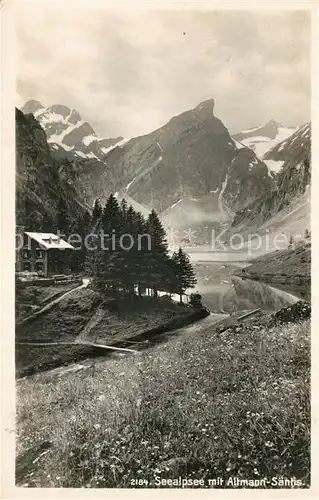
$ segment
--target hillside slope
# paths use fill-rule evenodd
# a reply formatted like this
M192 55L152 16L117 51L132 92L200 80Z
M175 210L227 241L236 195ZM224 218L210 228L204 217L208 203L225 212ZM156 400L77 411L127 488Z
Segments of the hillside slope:
M299 163L303 161L305 157L310 158L311 134L311 127L310 123L307 123L298 128L295 132L267 151L264 156L264 160L268 167L274 170L279 171L286 161L289 160L294 162L295 166Z
M116 147L106 155L106 162L111 176L118 187L126 192L134 199L147 207L153 207L160 212L167 211L181 200L200 200L211 193L216 193L212 198L212 205L216 204L219 199L231 211L244 206L253 201L264 191L273 188L273 182L264 163L259 160L253 152L239 146L232 140L226 127L214 114L214 100L208 100L193 109L172 118L166 125L144 136L132 139L120 147Z
M310 301L311 299L311 243L303 241L298 243L292 248L286 248L282 250L277 250L268 254L259 257L251 261L251 265L241 270L234 273L243 277L269 283L292 293L298 297Z
M260 280L265 274L272 275L286 275L292 277L303 277L310 280L311 272L311 245L299 244L294 248L277 251L253 260L251 265L245 268L245 274L260 276Z
M292 135L296 131L296 127L284 127L275 120L271 120L264 125L240 132L233 135L233 138L250 148L254 151L259 158L263 159L269 150ZM277 172L280 169L279 164L274 164L268 163L269 170Z
M65 209L71 217L75 217L86 209L80 193L77 170L71 161L53 158L47 142L45 133L32 114L24 115L20 110L16 109L16 220L18 224L34 230L45 228L46 224L51 225L59 206Z
M41 126L45 133L52 156L60 162L71 162L78 176L80 188L82 192L82 199L88 206L92 207L95 199L100 197L103 203L109 194L113 191L114 183L108 171L108 167L105 161L106 154L116 145L120 145L124 142L123 137L107 138L102 138L98 136L91 125L82 119L80 114L75 109L71 109L64 105L58 104L46 107L36 100L30 100L23 106L22 111L25 113L32 113ZM102 183L97 181L97 179L103 179Z
M276 187L271 192L265 193L261 197L244 209L237 212L232 224L232 227L239 231L245 228L262 228L271 225L272 218L275 218L279 229L280 225L280 219L284 220L289 216L291 224L293 221L293 213L297 217L298 214L309 219L310 209L309 188L311 177L310 167L311 155L311 131L310 124L306 124L305 126L301 127L288 139L282 142L267 154L267 158L273 161L284 161L283 165L276 178ZM302 229L309 228L309 224Z
M25 113L32 113L39 122L46 134L50 148L71 160L78 159L94 159L103 160L105 155L111 147L123 140L123 137L111 138L100 138L96 133L90 124L82 119L80 114L76 110L64 105L57 104L47 107L43 106L40 102L34 100L30 100L20 109Z

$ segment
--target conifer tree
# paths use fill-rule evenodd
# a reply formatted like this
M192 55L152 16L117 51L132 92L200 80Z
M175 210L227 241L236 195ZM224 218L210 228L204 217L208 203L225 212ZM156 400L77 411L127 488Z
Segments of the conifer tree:
M79 240L75 239L74 248L75 246L75 251L72 252L71 257L71 266L73 271L82 271L84 268L88 250L85 245L85 239L86 235L90 233L91 223L91 217L90 213L86 210L83 214L80 214L75 224L72 228L71 233L79 237Z
M118 201L112 193L108 199L103 209L102 214L102 226L103 230L111 236L113 232L120 229L122 225L123 219Z
M133 297L135 297L135 288L137 285L139 297L141 295L142 287L146 287L149 279L148 272L146 254L148 246L147 244L148 240L145 240L146 232L146 226L144 218L140 213L135 211L133 207L129 206L126 213L125 227L124 234L126 234L125 245L127 249L123 250L125 266L126 279L129 283L130 290Z
M57 207L57 213L55 222L54 226L55 230L55 232L60 232L61 234L68 235L70 229L71 223L69 216L67 204L66 203L62 196L59 199Z
M100 203L99 199L96 199L94 203L92 214L92 225L95 226L95 225L100 219L102 215L102 207Z
M121 202L121 211L124 218L125 218L128 210L128 205L124 197Z
M42 218L41 227L42 232L47 233L52 233L54 230L54 224L52 216L51 216L47 213L45 213Z
M85 268L87 272L91 278L91 283L93 288L101 292L105 292L107 280L108 276L107 276L105 264L104 253L99 245L96 250L89 251L87 255ZM98 241L97 235L91 237L97 241Z
M173 260L175 267L175 274L176 280L178 284L177 286L178 292L180 296L180 303L184 302L183 301L183 296L187 288L194 288L196 281L195 273L194 272L188 256L183 251L180 247L178 251L173 254L172 260Z
M196 281L192 267L188 258L181 249L171 258L169 257L165 231L157 214L153 209L147 220L131 206L128 207L124 199L120 205L114 196L110 195L102 212L99 228L95 228L97 250L87 252L86 263L87 270L92 279L93 286L102 292L112 288L116 293L120 290L130 293L132 299L136 297L135 290L137 286L141 297L143 288L152 288L156 297L158 290L166 291L170 293L179 293L182 301L182 296L186 289L194 286ZM103 244L99 233L103 229L105 238Z
M124 218L119 203L113 194L111 194L108 199L103 210L101 221L101 228L104 232L103 239L104 248L103 246L104 256L105 272L108 277L109 286L115 290L115 292L121 287L121 283L124 287L123 272L123 260L124 256L119 242L124 229Z
M160 287L166 284L167 279L167 263L169 259L168 254L168 247L166 239L166 234L162 224L154 208L147 219L146 228L148 234L149 234L151 242L151 248L145 252L146 264L149 270L148 278L150 286L154 291L154 296L157 297L157 292Z
M132 208L133 212L133 223L135 230L134 236L135 244L134 248L135 254L135 264L136 268L138 292L139 296L143 295L142 294L142 290L149 288L150 282L151 270L149 266L149 261L148 257L151 246L151 238L148 232L147 222L144 218L140 212L135 211Z

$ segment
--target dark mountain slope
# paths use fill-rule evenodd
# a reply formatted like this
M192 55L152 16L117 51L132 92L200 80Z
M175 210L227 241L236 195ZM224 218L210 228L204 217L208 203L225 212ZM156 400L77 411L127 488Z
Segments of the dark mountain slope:
M309 123L298 129L292 136L281 143L271 150L267 155L268 159L285 161L282 167L276 178L276 188L270 192L266 193L243 210L238 211L233 221L233 226L253 225L258 226L285 208L291 205L293 210L295 201L304 195L310 183L311 135L311 127Z
M86 208L79 193L78 175L76 166L70 161L53 158L46 139L46 134L32 114L25 114L16 108L16 223L35 230L43 228L45 224L52 224L59 207L63 206L69 216L75 218Z
M151 133L131 140L120 147L116 147L108 153L105 160L116 189L126 189L130 196L146 206L152 206L161 213L183 198L200 198L211 192L221 193L230 168L233 164L232 173L227 182L227 191L223 194L223 199L231 211L240 206L244 206L260 195L261 191L270 190L273 186L273 180L268 176L266 166L251 152L245 152L235 144L221 120L214 116L214 100L208 100L193 109L172 118L167 124ZM253 189L248 193L246 186L241 182L242 174L249 182L249 189L253 184ZM253 168L248 166L251 161Z

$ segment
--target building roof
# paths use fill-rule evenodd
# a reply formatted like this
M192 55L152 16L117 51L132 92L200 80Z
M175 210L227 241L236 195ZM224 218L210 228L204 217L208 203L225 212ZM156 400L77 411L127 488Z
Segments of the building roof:
M26 232L24 233L32 239L38 242L43 248L48 249L73 249L75 248L60 237L59 236L52 233L44 233L30 232Z

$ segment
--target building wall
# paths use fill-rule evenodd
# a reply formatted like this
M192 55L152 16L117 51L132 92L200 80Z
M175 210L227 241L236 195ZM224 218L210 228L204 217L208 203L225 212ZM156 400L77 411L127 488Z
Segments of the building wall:
M40 244L34 240L30 238L24 233L23 238L23 247L16 250L16 272L24 271L37 272L45 276L45 277L51 274L61 274L70 273L71 250L67 249L63 250L53 249L48 250L41 248Z
M16 227L16 231L15 258L15 267L16 271L21 271L22 265L22 256L21 245L24 239L24 226L17 225Z
M47 250L42 249L38 243L34 240L29 238L26 234L24 237L24 245L21 251L21 267L20 265L22 271L27 271L43 273L46 277L47 273Z

